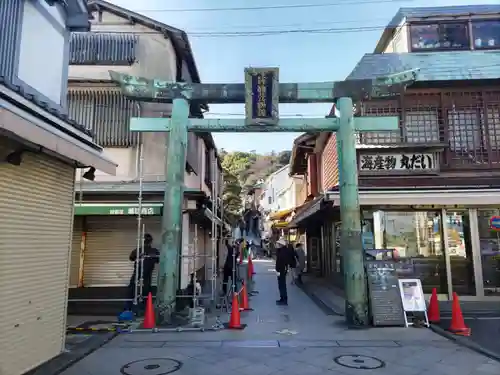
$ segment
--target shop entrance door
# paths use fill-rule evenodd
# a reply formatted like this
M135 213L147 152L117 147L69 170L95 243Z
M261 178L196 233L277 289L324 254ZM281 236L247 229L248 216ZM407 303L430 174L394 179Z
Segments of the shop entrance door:
M443 209L442 215L443 221L443 237L445 250L448 285L450 299L453 292L455 292L460 296L476 296L476 292L473 249L471 231L471 220L469 210L447 210Z

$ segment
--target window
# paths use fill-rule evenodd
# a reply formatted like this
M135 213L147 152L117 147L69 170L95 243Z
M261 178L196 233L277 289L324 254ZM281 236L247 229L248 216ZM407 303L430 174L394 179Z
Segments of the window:
M433 288L437 288L438 293L447 293L447 282L445 256L442 239L441 212L425 211L414 211L410 212L396 211L363 211L363 221L370 223L363 228L364 250L368 257L381 260L394 258L397 262L397 271L400 277L421 279L425 293L430 293ZM367 238L371 246L366 246Z
M441 24L431 24L421 25L415 24L410 26L411 42L411 51L434 50L446 50L469 49L469 43L466 23L443 23Z
M438 115L437 111L405 111L404 126L404 131L406 142L411 143L419 143L423 144L430 143L440 143L439 130Z
M482 133L480 125L478 122L478 112L474 109L455 109L448 112L448 131L450 147L451 150L457 152L467 152L479 150L483 149L483 144Z
M491 21L477 21L472 23L472 28L474 48L477 49L483 49L500 48L500 20L493 20Z

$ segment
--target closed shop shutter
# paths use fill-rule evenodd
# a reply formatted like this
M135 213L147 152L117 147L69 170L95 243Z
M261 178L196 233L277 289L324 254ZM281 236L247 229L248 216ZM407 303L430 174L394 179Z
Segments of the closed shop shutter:
M17 166L6 163L0 164L0 218L0 267L0 333L0 372L4 375L19 375L58 355L64 349L67 293L69 274L69 260L73 215L74 168L44 154L24 153L21 165Z
M137 247L137 216L92 216L87 218L87 233L84 263L84 287L115 287L128 285L133 271L133 263L129 261L130 252ZM161 217L155 216L153 217L143 217L142 222L145 226L145 230L153 236L154 241L153 246L159 248L161 240ZM158 267L156 267L153 277L153 285L156 285Z
M79 279L80 259L80 253L82 236L83 228L83 218L75 215L74 219L72 240L71 253L70 278L69 287L77 287Z

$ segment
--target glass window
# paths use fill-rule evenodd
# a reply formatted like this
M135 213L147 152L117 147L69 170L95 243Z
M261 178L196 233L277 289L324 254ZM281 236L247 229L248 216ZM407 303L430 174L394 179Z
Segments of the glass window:
M474 48L477 49L500 48L500 20L494 20L490 21L477 21L472 23L472 27Z
M500 213L498 209L478 209L478 227L480 242L481 261L483 274L483 282L485 290L485 295L500 295L500 232L493 231L490 227L490 220L492 216L498 216Z
M431 293L433 288L437 289L438 293L448 294L447 286L446 271L442 234L441 217L440 212L424 211L405 212L395 211L378 211L374 212L364 212L363 219L373 219L373 234L374 248L378 251L365 249L366 253L373 253L376 258L383 257L388 254L379 250L391 250L392 256L398 263L398 272L400 277L421 279L425 293Z
M470 48L469 43L466 23L441 23L443 24L410 25L411 47L412 51L433 50L445 50L468 49Z
M423 144L432 142L437 143L440 141L438 115L437 111L406 111L404 121L404 130L406 138L406 142L411 143L421 143Z

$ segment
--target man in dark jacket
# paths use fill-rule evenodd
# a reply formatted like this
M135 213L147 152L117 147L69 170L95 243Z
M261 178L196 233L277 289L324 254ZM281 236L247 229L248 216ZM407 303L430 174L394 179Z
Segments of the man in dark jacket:
M293 255L287 245L286 241L281 237L276 243L276 262L275 269L277 273L278 285L280 299L276 301L276 304L281 305L288 305L288 301L286 279L288 269L291 264L292 259Z
M227 253L224 264L223 269L223 282L222 289L225 296L227 294L229 278L233 279L233 269L234 271L236 266L238 259L237 261L238 251L234 247L238 245L232 246L227 239L225 245L226 245ZM231 281L234 282L234 280Z
M155 267L159 262L160 251L152 246L153 238L148 232L144 236L144 250L143 254L140 254L140 249L134 249L129 256L129 260L134 263L134 270L129 283L128 290L128 298L132 301L128 301L126 309L130 310L132 306L132 302L136 294L136 274L138 275L138 279L140 282L141 274L141 268L142 270L142 274L143 284L142 295L147 296L151 292L152 276ZM140 259L137 258L139 254Z

